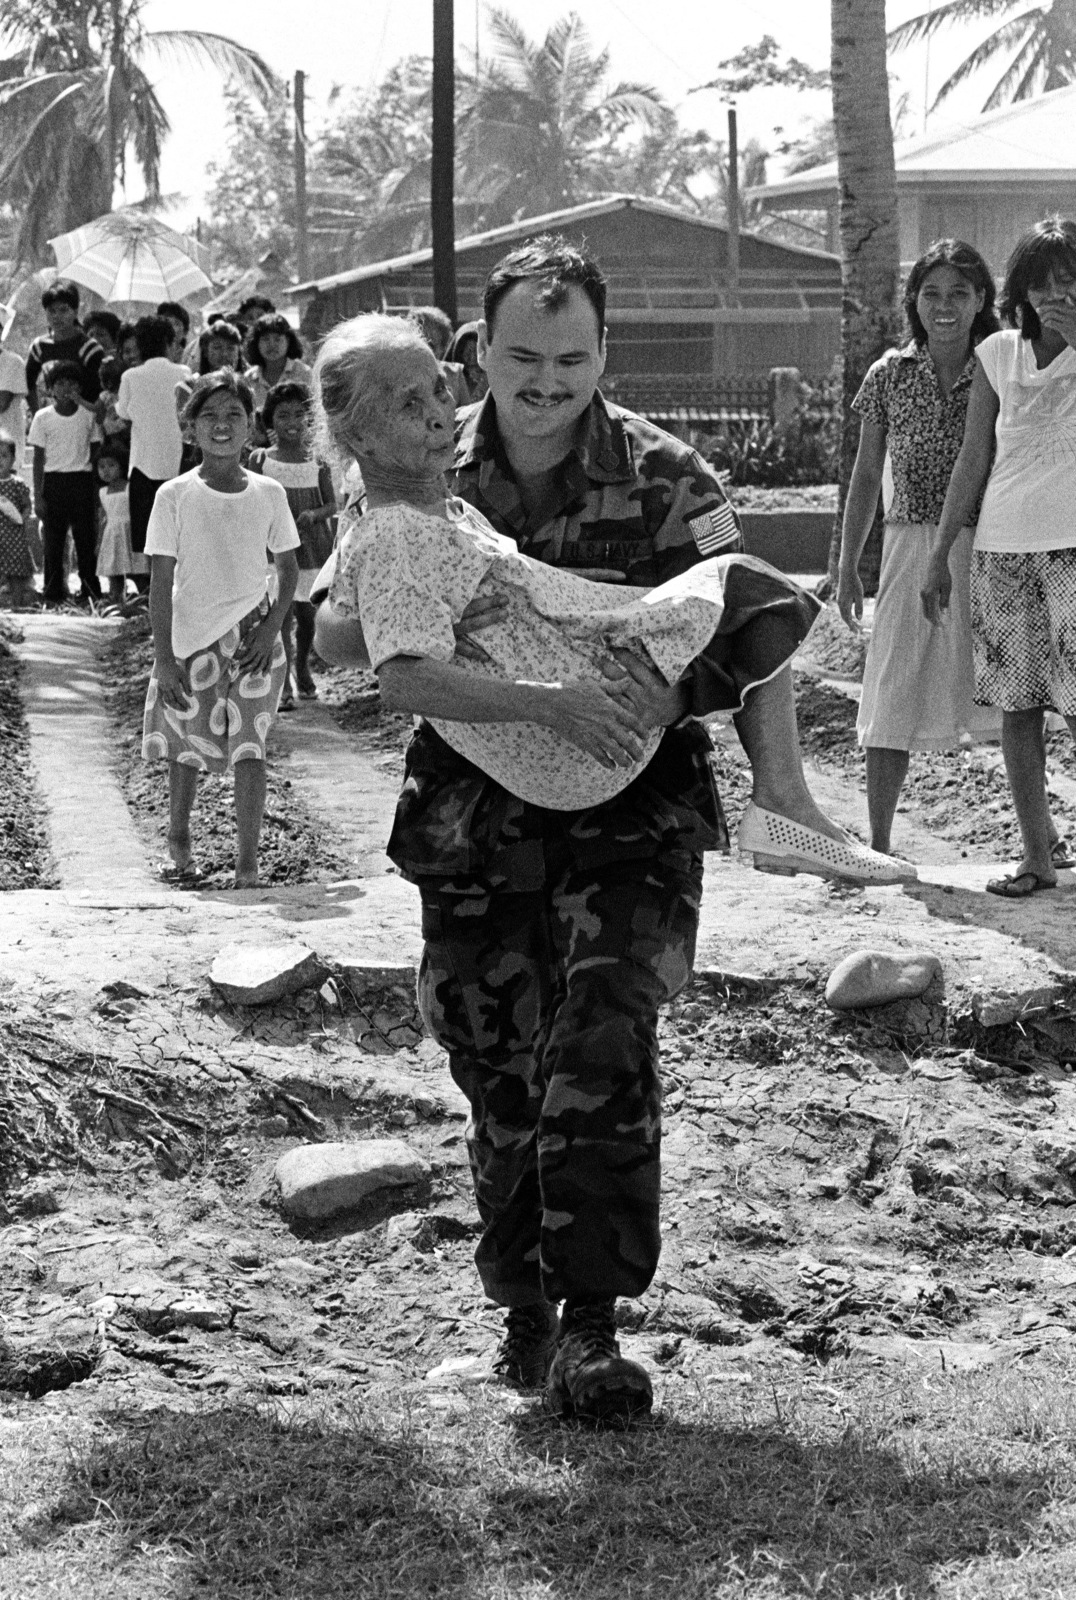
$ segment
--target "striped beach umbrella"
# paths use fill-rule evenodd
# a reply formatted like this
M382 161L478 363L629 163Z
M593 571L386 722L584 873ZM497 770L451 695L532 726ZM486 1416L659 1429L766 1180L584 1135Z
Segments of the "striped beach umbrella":
M98 294L105 302L155 305L166 300L181 301L213 286L197 257L206 255L197 242L142 212L118 211L101 216L90 223L49 240L61 274Z

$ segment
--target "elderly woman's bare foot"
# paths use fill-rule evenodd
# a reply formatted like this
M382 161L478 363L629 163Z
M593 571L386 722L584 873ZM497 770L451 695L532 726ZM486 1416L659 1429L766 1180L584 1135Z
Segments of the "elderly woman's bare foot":
M250 889L260 887L260 879L257 869L241 871L237 868L232 887L237 889Z

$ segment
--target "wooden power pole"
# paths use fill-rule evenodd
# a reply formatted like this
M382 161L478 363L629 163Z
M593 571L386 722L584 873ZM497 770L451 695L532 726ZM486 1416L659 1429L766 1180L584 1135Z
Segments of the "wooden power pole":
M737 112L731 105L728 109L728 165L727 188L727 265L729 278L733 287L737 287L740 267L740 219Z
M454 166L455 144L454 111L454 33L453 0L433 0L433 44L431 218L433 261L433 292L436 305L456 323L457 309L454 217Z
M293 105L294 121L294 176L296 231L296 263L300 281L305 281L309 275L309 261L307 219L305 108L305 73L298 69L294 75Z

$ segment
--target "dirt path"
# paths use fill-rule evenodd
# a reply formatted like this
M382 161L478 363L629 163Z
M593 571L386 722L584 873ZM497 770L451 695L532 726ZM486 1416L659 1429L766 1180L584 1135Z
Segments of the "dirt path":
M0 895L0 1486L19 1511L8 1534L0 1511L0 1593L83 1593L91 1600L191 1594L196 1562L222 1560L221 1597L403 1593L394 1587L301 1579L249 1548L233 1571L229 1531L190 1521L206 1493L180 1486L179 1450L153 1485L153 1529L137 1533L139 1464L121 1485L117 1419L153 1414L158 1438L183 1417L299 1416L304 1395L326 1415L384 1415L391 1448L417 1428L425 1450L474 1434L477 1481L492 1492L513 1453L554 1465L575 1498L606 1447L557 1430L521 1398L475 1384L500 1328L473 1271L475 1219L463 1134L465 1106L414 1011L412 976L419 953L418 899L383 857L397 778L316 705L279 721L275 746L296 792L342 843L350 877L239 893L161 891L112 777L94 646L105 625L66 617L35 619L25 629L34 756L52 812L63 888ZM863 1394L885 1407L908 1372L923 1376L915 1403L928 1411L953 1374L997 1369L1009 1387L1076 1357L1076 1128L1075 888L1010 905L982 893L995 862L962 860L923 828L923 882L907 889L859 890L761 875L737 859L708 859L696 983L662 1020L665 1227L661 1268L648 1294L621 1307L625 1348L650 1369L674 1439L696 1429L699 1450L675 1470L690 1484L704 1461L735 1462L763 1436L790 1448L788 1478L815 1508L832 1499L832 1468L794 1440L808 1392L824 1391L840 1438ZM430 1179L317 1228L287 1221L272 1175L282 1152L311 1140L404 1137L429 1164ZM827 970L850 950L928 948L943 959L945 990L920 1004L836 1017L821 1000ZM311 945L334 974L322 987L267 1007L226 1006L206 980L221 945L285 938ZM721 1515L678 1528L661 1594L725 1594L722 1577L766 1542L772 1511L723 1501ZM736 1586L737 1600L798 1593L942 1595L900 1567L901 1589L875 1584L864 1563L838 1582L830 1564L860 1513L820 1529L808 1587ZM976 1557L996 1548L995 1498L989 1515L955 1517L931 1558L939 1572L958 1544ZM522 1596L547 1590L557 1558L517 1586L431 1576L422 1593ZM877 1530L896 1477L886 1457L875 1508L863 1516L874 1548L921 1561L912 1534ZM664 1471L645 1440L616 1444L612 1475L659 1489ZM841 822L862 823L862 801L853 781L817 766L815 792ZM47 1442L67 1426L97 1441L93 1472L51 1463ZM530 1549L560 1489L522 1492L514 1549ZM709 1581L678 1591L679 1561L714 1562ZM289 1465L288 1500L329 1526ZM231 1466L208 1444L203 1472L232 1491ZM310 1461L317 1483L334 1470L332 1432ZM234 1504L274 1503L269 1487L249 1481ZM588 1573L562 1585L565 1593L611 1594ZM698 1420L716 1409L729 1419L713 1438ZM92 1548L106 1551L96 1578L78 1564ZM1013 1511L1013 1550L1035 1538ZM617 1596L657 1594L628 1574ZM294 1464L290 1438L273 1458Z

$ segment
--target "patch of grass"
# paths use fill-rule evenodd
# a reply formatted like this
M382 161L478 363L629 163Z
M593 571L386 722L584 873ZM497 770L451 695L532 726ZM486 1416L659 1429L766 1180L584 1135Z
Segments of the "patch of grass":
M114 1414L74 1443L65 1483L30 1528L43 1571L63 1558L98 1562L107 1547L119 1575L140 1571L158 1595L218 1600L455 1597L465 1600L569 1600L786 1600L808 1594L842 1600L1042 1600L1076 1592L1076 1504L1071 1489L1076 1421L1076 1361L1045 1355L986 1374L910 1376L836 1366L771 1382L762 1371L737 1389L671 1385L656 1424L634 1432L593 1432L561 1425L535 1408L509 1412L495 1393L414 1394L346 1410L306 1403L270 1414L246 1405L183 1413ZM25 1550L0 1578L4 1595L50 1591L10 1587L10 1576L28 1570ZM140 1591L82 1584L71 1594L120 1596Z
M30 761L30 737L19 689L21 665L6 641L22 637L0 618L0 891L50 887L56 882L51 860L45 807Z

